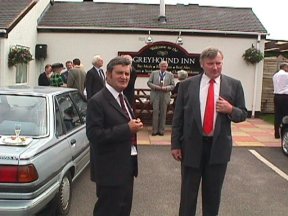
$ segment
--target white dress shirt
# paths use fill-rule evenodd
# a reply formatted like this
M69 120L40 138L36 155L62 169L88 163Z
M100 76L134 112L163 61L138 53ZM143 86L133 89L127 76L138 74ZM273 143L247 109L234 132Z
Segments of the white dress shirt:
M283 70L279 70L278 72L274 74L273 78L274 94L287 94L288 96L288 72L287 72Z
M211 79L204 73L202 76L202 78L200 84L200 95L199 93L200 106L201 116L202 126L203 128L204 116L205 110L207 98L208 91L210 83L209 83ZM219 97L220 87L220 82L221 80L219 75L215 80L214 87L214 119L213 132L214 130L216 118L217 113L216 112L216 101L217 101Z

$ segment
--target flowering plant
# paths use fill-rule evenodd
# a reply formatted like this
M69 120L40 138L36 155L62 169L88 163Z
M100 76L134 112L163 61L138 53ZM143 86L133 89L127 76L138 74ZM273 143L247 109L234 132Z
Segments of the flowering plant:
M264 58L264 57L263 53L259 50L253 47L252 47L248 49L247 49L243 55L242 57L243 57L245 61L249 64L255 64L263 60Z
M29 50L29 49L22 47L14 46L16 47L11 48L8 55L8 66L11 67L16 65L20 63L28 64L32 59L33 60L32 56Z

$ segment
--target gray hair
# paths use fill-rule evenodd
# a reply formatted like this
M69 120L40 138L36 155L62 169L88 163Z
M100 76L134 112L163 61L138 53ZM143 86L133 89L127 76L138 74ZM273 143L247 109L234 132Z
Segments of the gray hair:
M97 55L93 57L92 60L92 65L94 65L101 60L103 60L101 56L99 55Z
M180 70L177 72L178 80L185 80L188 76L188 75L187 71L183 70Z
M166 65L168 65L168 62L163 60L159 63L159 67L160 66L165 64Z
M210 47L211 48L208 48L202 51L201 55L200 56L200 64L202 64L204 59L209 58L207 59L212 59L216 57L218 54L219 52L222 57L223 58L224 58L223 54L218 48L214 48Z

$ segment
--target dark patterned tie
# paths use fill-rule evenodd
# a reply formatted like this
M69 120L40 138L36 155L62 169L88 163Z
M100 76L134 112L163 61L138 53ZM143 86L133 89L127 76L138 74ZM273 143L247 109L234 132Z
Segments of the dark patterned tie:
M123 111L127 117L129 120L130 118L130 117L128 113L128 110L126 108L123 95L124 94L120 93L119 96L121 107ZM137 144L137 137L136 133L132 135L131 138L132 145L136 146Z
M102 69L99 69L99 73L102 78L104 83L105 83L105 77L104 73Z
M130 120L130 118L128 112L125 105L124 98L122 93L120 93L119 96L121 107L123 111Z
M214 105L215 107L214 98L214 86L215 80L213 79L212 78L209 82L209 87L208 91L206 104L204 116L203 130L206 135L210 135L213 130L214 120Z

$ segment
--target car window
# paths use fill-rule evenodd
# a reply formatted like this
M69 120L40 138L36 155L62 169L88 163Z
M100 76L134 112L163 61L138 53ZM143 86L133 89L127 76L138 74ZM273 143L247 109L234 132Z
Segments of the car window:
M64 95L57 96L56 99L58 103L60 112L61 117L62 116L64 124L64 128L65 127L67 132L68 132L81 125L81 121L77 111L73 103L68 94L64 94Z
M63 124L60 111L58 104L59 103L55 103L55 113L56 129L56 136L58 137L64 134Z
M87 107L87 103L81 95L80 93L75 91L71 95L71 97L75 104L78 110L83 122L85 123L86 121L86 115Z
M0 135L15 135L15 124L21 125L21 129L20 136L29 136L34 137L43 136L48 134L47 117L47 103L45 97L24 95L0 95L1 100L0 105Z

